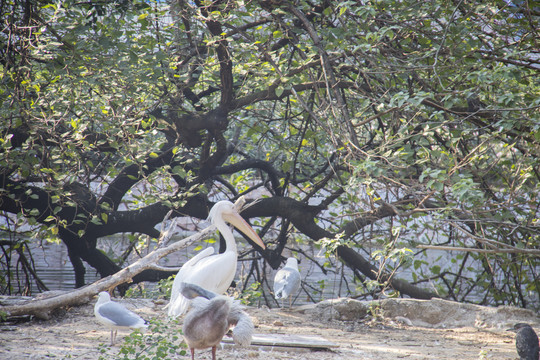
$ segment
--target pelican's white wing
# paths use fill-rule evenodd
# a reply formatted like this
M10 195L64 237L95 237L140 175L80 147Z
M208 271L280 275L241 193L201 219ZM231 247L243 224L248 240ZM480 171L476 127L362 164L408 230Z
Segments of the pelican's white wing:
M213 253L213 248L208 248L212 250L207 252L206 256L198 256L204 254L199 254L184 265L176 276L171 293L171 299L168 310L168 315L175 318L185 313L189 306L190 300L181 295L181 283L183 282L197 285L207 290L220 294L225 293L235 276L237 264L237 256L236 252L228 251L224 253L211 256ZM197 256L199 261L192 262Z
M203 250L185 263L179 271L174 280L171 292L171 298L169 304L167 305L168 311L168 315L175 318L184 313L189 306L190 301L181 295L181 283L186 282L186 278L190 277L190 274L196 271L197 267L200 267L200 262L212 255L214 252L214 248L210 247Z

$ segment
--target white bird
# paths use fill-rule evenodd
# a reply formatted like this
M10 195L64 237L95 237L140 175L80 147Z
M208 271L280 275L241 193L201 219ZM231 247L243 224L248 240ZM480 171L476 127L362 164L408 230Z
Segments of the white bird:
M189 306L189 300L180 294L180 284L184 282L194 284L218 294L222 294L226 292L233 280L236 273L237 261L237 246L232 232L226 222L230 223L264 249L265 247L264 243L253 229L238 213L231 202L227 201L219 201L212 208L209 214L208 218L216 227L220 232L225 240L226 245L226 249L224 253L213 255L215 249L209 248L202 251L184 264L176 276L172 286L170 303L167 305L169 316L175 318L186 312Z
M276 273L274 279L274 294L276 299L281 299L282 306L283 308L283 299L289 298L289 309L292 304L292 296L299 290L301 281L300 274L298 268L298 263L297 258L291 257L287 259L285 266Z
M118 329L126 328L139 329L148 327L146 321L139 316L118 303L112 302L109 293L105 292L100 292L99 297L94 307L94 313L96 318L103 324L111 329L111 345L114 345Z
M181 292L184 297L192 299L190 310L184 319L183 330L184 337L192 355L192 360L194 360L195 349L199 349L212 348L212 359L216 360L216 349L223 337L231 327L234 327L232 334L233 339L235 343L241 346L246 346L250 344L254 330L254 326L248 314L243 311L243 306L238 302L229 297L217 294L206 290L196 285L187 283L181 283Z

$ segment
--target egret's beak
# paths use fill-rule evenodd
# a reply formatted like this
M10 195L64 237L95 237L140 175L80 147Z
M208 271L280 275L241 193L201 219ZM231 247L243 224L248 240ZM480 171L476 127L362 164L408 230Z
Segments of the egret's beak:
M222 215L224 220L228 222L251 239L263 249L267 248L253 228L237 213L227 212Z

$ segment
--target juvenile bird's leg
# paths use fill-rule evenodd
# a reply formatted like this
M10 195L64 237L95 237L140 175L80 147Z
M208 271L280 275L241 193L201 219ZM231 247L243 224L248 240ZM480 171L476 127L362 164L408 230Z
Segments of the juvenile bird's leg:
M195 349L194 348L190 348L191 353L192 357L192 360L194 360Z
M217 346L213 346L212 349L212 360L216 360L216 352Z

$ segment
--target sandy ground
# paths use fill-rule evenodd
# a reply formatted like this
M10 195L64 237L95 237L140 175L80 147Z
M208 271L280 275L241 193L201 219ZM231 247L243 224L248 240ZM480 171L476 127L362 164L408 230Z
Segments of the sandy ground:
M538 333L540 329L540 317L532 312L509 307L491 308L447 302L440 300L423 301L409 300L390 300L370 309L369 304L347 299L340 299L313 305L293 308L292 310L247 308L247 311L254 320L257 334L281 334L286 338L288 334L311 335L322 337L335 345L331 350L310 350L299 348L285 348L262 346L252 346L245 348L227 345L218 350L218 359L347 359L450 359L454 360L477 359L518 359L514 343L514 333L505 330L517 322L530 322ZM109 347L110 333L96 321L93 314L93 304L68 309L48 321L36 320L18 324L0 324L0 359L119 359L124 357L119 354L128 331L119 331L117 345ZM164 319L163 303L149 300L127 300L115 299L144 317ZM201 350L196 352L196 359L211 359L210 350ZM190 357L177 354L166 358L181 359ZM176 324L170 331L181 328Z

